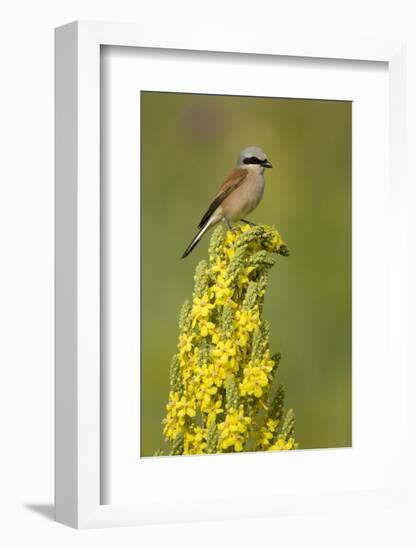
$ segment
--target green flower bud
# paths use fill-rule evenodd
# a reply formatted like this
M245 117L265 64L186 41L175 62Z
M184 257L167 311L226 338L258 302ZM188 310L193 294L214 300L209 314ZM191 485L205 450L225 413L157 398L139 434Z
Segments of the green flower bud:
M209 251L209 255L210 259L213 256L217 255L219 251L223 245L224 237L224 231L222 226L218 225L213 232L213 233L210 240Z
M189 329L191 325L191 305L188 299L183 304L181 308L179 320L179 326L180 332L188 332Z
M283 414L284 401L285 397L285 393L283 385L279 385L277 389L273 399L269 407L268 417L274 420L281 421Z
M273 354L271 358L274 363L273 371L272 372L274 376L275 374L275 373L280 363L281 359L281 353L279 352L277 352Z
M264 343L265 348L266 348L269 342L270 332L270 323L266 320L265 319L262 323L261 327L262 335Z
M232 280L232 284L236 284L236 279L241 271L245 266L245 262L244 260L246 252L246 246L241 246L237 248L234 256L230 262L227 272L227 277Z
M170 372L170 384L171 390L177 392L181 394L183 389L181 373L180 361L177 354L172 357Z
M279 437L285 439L287 442L289 438L294 437L295 425L295 417L293 409L289 409L286 415Z
M172 445L170 455L172 456L181 455L183 454L184 446L184 435L181 431L176 437Z
M239 399L237 386L232 376L228 376L226 382L226 409L228 410L233 409L237 410L239 406Z
M253 363L257 360L261 360L263 353L263 335L261 330L260 329L256 329L253 334L252 341L252 350L251 359Z
M266 249L260 251L256 252L250 257L248 261L248 265L251 265L255 267L269 269L275 265L275 259L268 257Z
M197 265L194 277L195 282L194 291L194 296L200 298L208 291L208 270L207 263L205 260L201 260Z
M249 310L253 308L258 300L258 287L256 283L254 282L250 282L247 289L244 301L244 309Z
M217 426L215 422L212 422L209 427L208 429L207 436L207 445L206 450L208 454L216 453L217 449L218 441L218 431Z
M201 368L203 365L207 365L210 361L210 345L207 339L208 338L203 338L201 342L200 346L198 350L198 363Z
M290 251L288 247L284 244L283 244L279 247L278 251L278 255L279 254L283 256L286 257L290 256Z
M227 304L228 305L225 305L223 309L221 327L222 335L225 339L229 338L233 330L233 319L234 315L231 306Z

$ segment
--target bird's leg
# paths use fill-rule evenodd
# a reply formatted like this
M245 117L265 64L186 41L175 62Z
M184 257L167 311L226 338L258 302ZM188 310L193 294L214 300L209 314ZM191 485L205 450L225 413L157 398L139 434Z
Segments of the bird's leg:
M257 224L254 223L244 219L239 220L247 224L248 224L253 227L257 225Z
M223 219L225 222L228 228L228 229L232 231L233 229L229 221L225 216Z
M227 218L226 217L222 219L226 224L229 230L233 232L239 231L238 230L238 226L234 227L232 227L232 226Z

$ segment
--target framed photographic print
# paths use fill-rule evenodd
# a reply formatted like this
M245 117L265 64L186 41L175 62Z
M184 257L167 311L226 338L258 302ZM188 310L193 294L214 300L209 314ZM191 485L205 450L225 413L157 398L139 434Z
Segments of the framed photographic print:
M261 516L321 509L400 505L406 492L401 449L404 433L405 341L405 258L398 246L403 231L404 97L405 61L404 44L386 41L290 44L264 36L244 37L220 32L215 39L202 29L186 38L166 29L104 23L74 23L56 30L56 520L78 528L170 521ZM395 433L396 444L388 444L387 435ZM384 261L395 254L396 263Z

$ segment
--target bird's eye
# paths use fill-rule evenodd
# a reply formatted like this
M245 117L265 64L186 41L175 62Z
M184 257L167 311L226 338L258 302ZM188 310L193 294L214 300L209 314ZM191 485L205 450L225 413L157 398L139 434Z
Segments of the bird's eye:
M243 160L243 163L246 164L262 164L263 161L258 158L254 156L250 157L248 157Z

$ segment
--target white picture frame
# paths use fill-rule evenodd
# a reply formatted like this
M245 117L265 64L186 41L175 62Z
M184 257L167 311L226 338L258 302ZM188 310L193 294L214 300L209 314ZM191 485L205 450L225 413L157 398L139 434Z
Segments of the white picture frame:
M289 43L267 35L242 36L220 31L213 37L210 29L196 29L187 36L177 35L173 29L109 23L75 22L56 29L56 347L56 521L78 528L130 525L163 521L244 516L251 515L247 507L237 504L231 513L221 500L184 517L184 509L168 498L163 506L150 495L148 506L129 504L101 504L100 446L101 416L100 397L100 49L102 45L188 50L343 60L380 61L388 63L389 81L390 191L393 197L390 242L388 246L406 242L404 224L405 200L404 160L405 140L405 46L402 42L386 41ZM405 400L406 342L400 337L395 350L396 360L395 375L390 376L396 397L392 421L397 428L397 446L390 450L388 480L384 490L361 491L354 495L341 491L337 494L320 493L288 494L284 502L267 503L259 508L257 515L312 511L318 508L384 506L396 505L404 499L406 483L400 442L404 436ZM391 275L399 289L405 289L405 250L397 245L395 269ZM405 290L390 302L390 316L405 324Z

